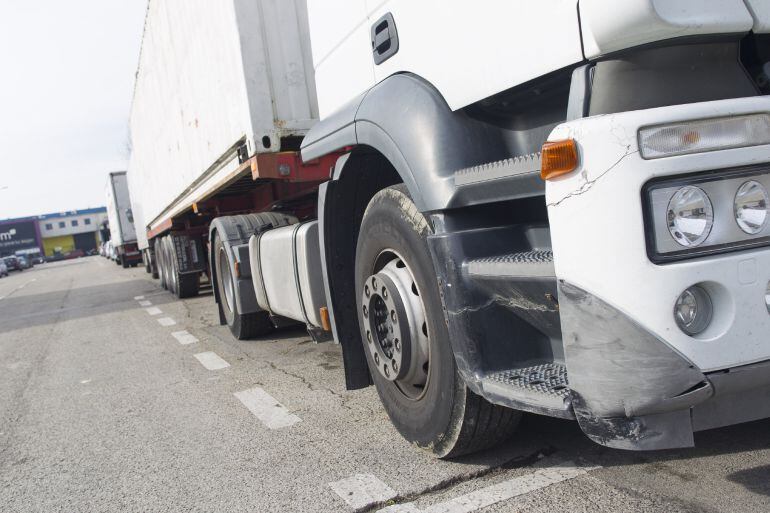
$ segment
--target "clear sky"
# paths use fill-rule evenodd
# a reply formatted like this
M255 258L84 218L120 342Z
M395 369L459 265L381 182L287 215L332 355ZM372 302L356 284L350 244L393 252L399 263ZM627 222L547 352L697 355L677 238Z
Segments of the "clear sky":
M128 158L128 118L147 0L0 0L0 219L100 206L104 204L107 172L126 169Z

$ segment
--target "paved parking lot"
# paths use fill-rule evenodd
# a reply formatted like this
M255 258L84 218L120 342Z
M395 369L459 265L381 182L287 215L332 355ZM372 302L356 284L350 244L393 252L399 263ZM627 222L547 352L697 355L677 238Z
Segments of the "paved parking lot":
M329 512L380 511L409 513L601 511L732 512L770 511L770 422L764 421L697 434L697 449L646 453L623 452L600 447L587 440L574 423L528 416L512 439L491 451L449 462L439 461L405 442L392 428L373 388L351 392L345 391L340 348L333 344L314 344L302 330L283 331L263 340L237 341L218 322L210 290L191 300L176 301L140 268L125 270L100 257L44 265L0 279L0 512L53 511L188 511Z

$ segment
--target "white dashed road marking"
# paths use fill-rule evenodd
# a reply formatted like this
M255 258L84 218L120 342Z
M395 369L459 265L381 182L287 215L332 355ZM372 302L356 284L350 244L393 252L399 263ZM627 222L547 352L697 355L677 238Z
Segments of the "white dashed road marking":
M145 298L145 296L141 295L140 296L136 296L135 295L134 300L140 301L138 300L144 300Z
M152 305L152 302L147 300L140 300L139 303L140 306L144 307L148 307Z
M206 369L211 370L218 370L229 367L231 365L212 351L195 354L194 356Z
M187 331L183 330L181 331L174 332L170 334L182 345L186 345L198 342L198 339Z
M157 307L153 306L153 307L146 308L146 312L152 316L159 315L163 312Z
M358 509L373 504L379 503L393 498L397 496L396 492L386 484L373 475L369 474L357 474L349 478L330 483L329 486L349 505L354 509Z
M174 325L176 325L176 321L169 317L163 317L161 318L157 318L158 323L162 326L166 327Z
M288 427L301 421L299 417L289 412L289 410L259 386L251 389L245 390L234 394L264 425L270 429L276 429Z
M511 479L488 487L465 494L451 500L430 506L423 510L419 509L414 503L398 504L381 509L376 513L470 513L485 507L547 487L551 485L573 479L600 467L577 467L574 463L566 462L561 465L540 469L530 474Z

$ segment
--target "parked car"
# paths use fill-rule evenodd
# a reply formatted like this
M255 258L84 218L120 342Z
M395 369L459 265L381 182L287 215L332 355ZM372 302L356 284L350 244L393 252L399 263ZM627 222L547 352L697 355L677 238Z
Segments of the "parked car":
M30 259L25 256L21 255L17 255L16 257L19 263L20 268L23 269L28 269L32 267L32 264Z
M9 271L17 270L22 272L23 268L20 263L18 257L11 255L13 256L7 256L3 258L4 261Z
M8 276L9 274L8 268L3 259L0 259L0 277Z
M22 252L16 252L14 256L22 257L26 260L30 267L35 267L33 266L44 262L43 256L41 252L38 250L33 252L26 251Z

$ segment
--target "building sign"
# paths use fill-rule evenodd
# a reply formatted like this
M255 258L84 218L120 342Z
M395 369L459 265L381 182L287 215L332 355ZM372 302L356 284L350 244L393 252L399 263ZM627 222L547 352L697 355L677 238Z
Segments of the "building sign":
M38 248L37 233L35 221L23 221L4 224L0 224L0 255L6 255L15 253L16 251L34 248Z

